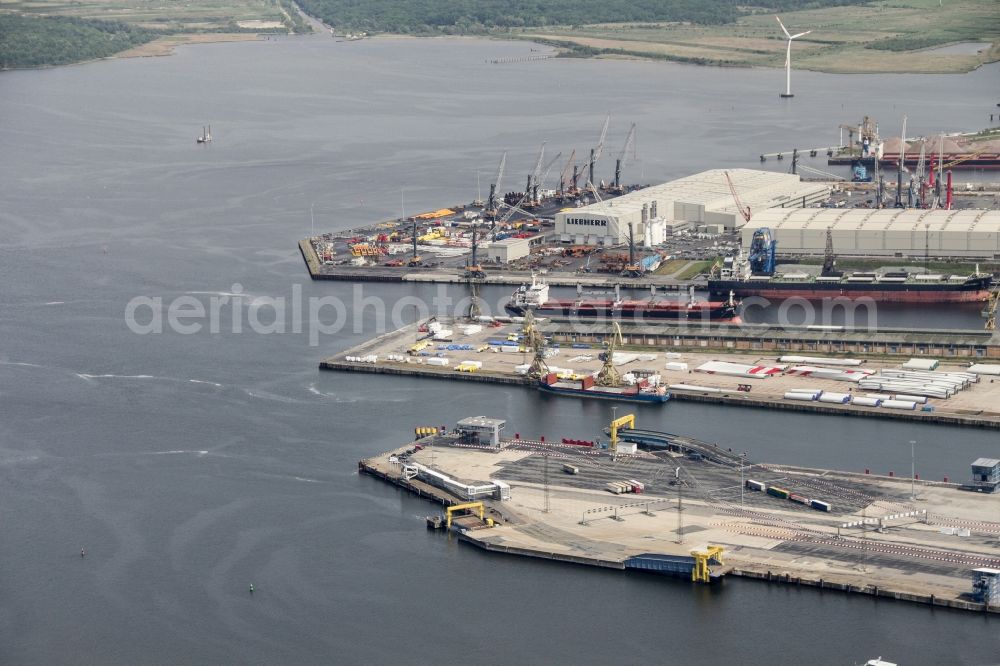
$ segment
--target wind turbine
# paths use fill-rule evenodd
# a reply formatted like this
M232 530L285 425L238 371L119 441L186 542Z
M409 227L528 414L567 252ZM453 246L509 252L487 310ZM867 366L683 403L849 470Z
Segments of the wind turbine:
M786 92L778 95L783 98L790 98L794 96L791 92L790 87L790 51L793 40L811 33L812 31L807 31L793 35L790 34L781 21L779 17L775 17L788 41L787 45L785 65L786 71Z

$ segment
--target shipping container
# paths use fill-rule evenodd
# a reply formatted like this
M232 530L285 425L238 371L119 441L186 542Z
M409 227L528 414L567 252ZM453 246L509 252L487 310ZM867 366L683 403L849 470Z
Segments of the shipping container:
M766 490L766 485L761 482L753 480L746 480L745 486L749 489L762 492Z
M807 497L793 493L789 494L789 500L802 504L809 504L809 500Z
M772 486L767 488L766 492L770 495L783 499L788 499L791 493L787 490L779 487Z
M820 511L829 512L831 511L831 507L828 503L818 500L810 500L809 504L812 508Z

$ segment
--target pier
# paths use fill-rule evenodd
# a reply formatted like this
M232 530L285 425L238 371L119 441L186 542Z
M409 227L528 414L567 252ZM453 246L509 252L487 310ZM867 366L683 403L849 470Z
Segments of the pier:
M836 392L864 392L842 381L780 374L762 378L747 378L699 373L695 370L704 363L718 359L756 365L778 365L781 354L821 354L840 356L859 354L868 369L895 368L912 355L928 356L943 350L921 347L921 340L944 339L939 332L870 332L842 335L832 342L825 331L769 329L768 337L736 327L688 327L657 325L654 338L643 329L622 328L626 351L637 357L619 368L623 373L635 370L657 372L665 383L703 388L671 388L672 399L676 400L852 417L878 418L973 427L1000 429L1000 378L983 377L981 381L947 399L927 401L932 410L901 411L875 407L784 399L785 393L806 386ZM452 332L448 340L435 341L415 323L379 336L321 361L320 368L326 370L522 386L531 391L537 383L519 372L531 360L531 353L515 346L511 351L498 353L499 343L520 335L523 324L483 325L477 333L462 334L463 322L443 319L438 322ZM596 372L608 325L546 322L538 326L559 348L548 360L549 365L582 374ZM965 370L969 362L996 357L1000 352L988 333L970 332L970 344L983 346L990 353L943 360L942 369ZM836 349L820 349L814 341L824 338ZM668 369L667 360L682 363L687 369ZM420 339L428 341L417 353L411 352ZM961 344L960 337L948 337L953 345ZM746 336L746 344L730 336ZM556 397L552 399L585 399L574 397ZM750 391L739 390L740 385L749 386ZM851 343L852 334L859 338Z
M488 552L624 571L643 570L696 579L700 559L708 568L706 582L733 577L898 600L975 612L998 613L1000 608L979 602L971 593L971 569L1000 566L999 524L1000 494L965 493L954 483L914 480L916 499L911 496L911 480L743 461L720 446L665 433L662 440L674 448L644 449L625 454L556 439L527 440L517 434L495 442L471 438L460 421L454 432L434 434L359 462L359 471L444 506L458 507L467 500L412 470L428 470L470 483L502 482L509 490L506 498L483 498L484 515L459 518L451 531L459 540ZM609 480L630 479L642 493L610 494L605 488ZM743 478L783 491L773 494L741 487ZM829 511L817 511L801 501L800 497L822 498Z

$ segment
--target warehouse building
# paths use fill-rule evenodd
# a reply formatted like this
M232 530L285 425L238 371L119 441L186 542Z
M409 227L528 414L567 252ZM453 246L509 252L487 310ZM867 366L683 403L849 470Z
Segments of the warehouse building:
M666 236L681 229L719 233L740 228L744 220L734 200L723 169L708 171L629 193L617 198L583 207L558 213L555 220L555 236L562 242L583 245L616 245L628 241L630 225L636 242L648 246L664 242ZM727 171L744 205L755 211L776 207L804 207L824 200L829 196L830 188L827 184L803 182L795 175L748 169L735 169Z
M504 264L523 258L529 255L530 251L530 241L526 238L509 238L503 240L491 242L485 246L486 254L489 261Z
M785 255L821 255L825 252L827 229L831 232L834 251L842 255L896 257L900 258L947 257L994 260L1000 259L1000 210L849 209L809 209L787 210L773 209L758 212L741 230L742 244L745 252L749 247L754 231L763 227L770 228L773 237L777 242L777 253Z

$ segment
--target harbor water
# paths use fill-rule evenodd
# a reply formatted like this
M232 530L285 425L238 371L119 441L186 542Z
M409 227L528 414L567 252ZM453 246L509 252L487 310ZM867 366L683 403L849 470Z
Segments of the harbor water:
M842 76L795 72L795 99L778 100L784 77L778 70L732 70L637 62L557 59L494 66L488 60L529 55L531 45L496 41L381 39L344 43L318 36L182 48L172 57L106 61L0 77L0 663L386 663L610 663L778 663L853 664L880 655L897 663L1000 663L1000 622L993 618L863 597L734 580L715 586L489 555L425 531L423 517L436 508L356 473L356 460L398 446L420 425L449 425L469 414L503 417L523 436L594 438L610 416L608 404L540 395L528 389L319 372L321 358L363 341L395 317L405 321L440 292L435 285L309 283L295 242L310 233L351 227L473 199L478 177L485 189L505 149L510 190L519 187L544 139L551 155L593 145L606 112L613 113L606 154L615 155L631 122L639 125L638 160L626 169L626 180L656 182L716 167L755 167L758 153L837 142L839 124L874 115L887 131L906 112L911 133L981 129L993 104L1000 66L956 76ZM995 432L672 402L634 408L640 426L686 434L748 453L753 460L906 475L914 439L921 477L964 479L974 458L1000 454ZM135 333L126 313L136 297L171 303L219 303L217 317L196 332ZM305 309L277 311L274 302L327 297L346 303L337 333L315 333ZM905 310L894 316L904 326L980 326L968 312ZM286 329L254 330L251 312ZM496 305L510 290L490 287L483 299ZM212 144L195 145L202 126L212 123ZM151 308L140 309L140 324L151 323Z

